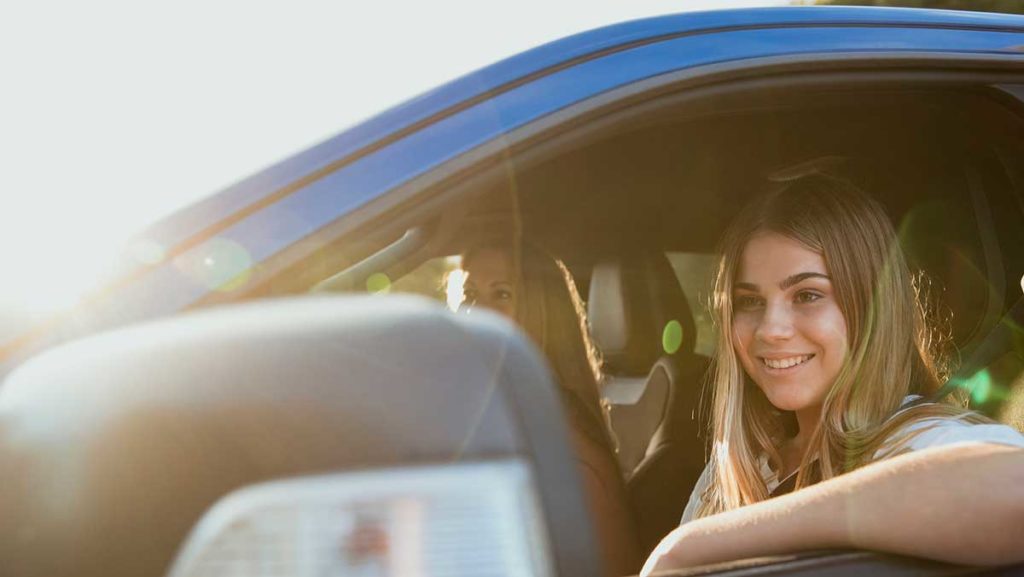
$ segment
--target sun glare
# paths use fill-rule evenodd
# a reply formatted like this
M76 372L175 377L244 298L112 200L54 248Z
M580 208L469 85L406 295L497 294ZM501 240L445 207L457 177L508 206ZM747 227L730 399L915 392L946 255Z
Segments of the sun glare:
M453 311L458 310L463 301L463 295L464 285L467 275L461 268L456 268L447 273L445 285L446 302L449 309Z
M36 319L72 306L104 276L124 240L158 218L334 134L361 119L472 70L559 37L609 23L682 10L770 3L774 0L714 0L560 3L532 0L500 7L462 0L404 4L396 21L392 5L362 4L356 9L337 2L282 4L240 2L177 3L160 7L104 0L87 4L62 3L60 19L53 19L50 4L20 3L0 21L0 54L29 56L4 59L5 95L0 111L0 158L0 258L6 274L0 289L0 340L19 330L21 319ZM128 252L140 265L162 262L166 246L133 246ZM216 268L233 272L246 255L224 246ZM461 277L456 273L448 287L449 307L461 300ZM247 26L234 26L244 14Z
M2 301L17 305L27 314L44 314L74 305L87 290L94 287L113 266L121 240L113 231L117 228L115 222L62 222L58 219L41 218L36 222L28 220L6 222L8 238L18 238L21 242L0 246L0 259L11 274L5 274Z

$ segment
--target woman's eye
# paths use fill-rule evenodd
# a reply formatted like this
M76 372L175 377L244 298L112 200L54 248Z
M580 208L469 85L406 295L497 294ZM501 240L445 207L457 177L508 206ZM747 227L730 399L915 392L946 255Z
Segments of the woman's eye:
M735 296L734 301L735 308L738 310L752 310L757 308L762 305L762 300L760 297L753 295L746 295L744 294Z
M477 294L475 290L463 290L463 300L466 302L475 302L477 298Z
M802 291L796 294L795 300L798 303L804 304L813 302L819 300L823 296L820 294L815 292L809 291Z
M506 301L511 299L512 295L511 291L507 290L498 290L495 294L498 300Z

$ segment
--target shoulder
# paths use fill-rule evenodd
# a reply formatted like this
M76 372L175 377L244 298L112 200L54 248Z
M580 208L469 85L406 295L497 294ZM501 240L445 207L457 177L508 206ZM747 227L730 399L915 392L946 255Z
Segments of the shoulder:
M1009 426L995 423L984 424L972 423L953 418L937 418L923 420L908 427L919 429L920 433L909 443L914 449L918 449L951 443L971 441L996 443L1024 447L1024 435Z
M962 416L950 416L948 417L930 417L913 421L895 432L890 438L886 448L876 453L876 458L884 458L898 453L961 443L993 443L1024 448L1024 435L1011 427L996 423L982 423L970 422Z

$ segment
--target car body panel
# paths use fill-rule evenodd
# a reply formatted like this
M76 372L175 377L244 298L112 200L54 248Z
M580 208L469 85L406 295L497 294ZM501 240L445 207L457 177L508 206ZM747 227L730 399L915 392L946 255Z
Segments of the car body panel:
M775 58L910 53L996 55L1024 60L1024 17L912 10L824 9L760 9L677 15L632 22L592 31L551 43L477 72L397 107L285 161L159 223L141 237L168 255L160 264L126 266L127 274L66 317L0 347L0 375L28 353L73 337L182 310L240 278L252 267L414 178L511 131L593 97L656 76L722 64Z
M561 66L607 52L684 35L717 34L739 29L760 30L772 28L838 26L832 39L841 42L860 35L864 28L901 27L906 31L906 49L914 49L917 41L913 30L920 27L965 30L1019 32L1024 29L1024 16L914 9L847 7L785 7L728 10L677 14L631 21L584 32L534 48L462 77L392 108L350 128L336 136L289 158L169 217L147 231L147 235L166 246L175 246L231 214L269 197L276 191L293 184L297 175L306 175L329 168L334 163L357 155L365 149L411 127L493 92L506 90L527 77L548 73ZM747 50L758 48L756 40ZM957 44L945 48L959 50Z

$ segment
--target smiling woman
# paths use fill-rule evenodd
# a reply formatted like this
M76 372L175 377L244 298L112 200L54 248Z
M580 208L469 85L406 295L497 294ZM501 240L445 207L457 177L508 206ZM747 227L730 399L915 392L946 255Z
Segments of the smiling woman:
M723 240L715 291L715 310L721 329L713 383L713 449L710 462L692 494L680 527L659 545L645 567L645 574L667 568L820 547L864 547L961 563L986 564L1019 560L1018 487L1013 475L989 477L988 485L958 486L966 458L980 459L969 466L1021 471L1024 435L937 397L942 376L907 264L890 221L879 204L847 181L820 174L797 177L756 199L733 222ZM962 491L971 491L969 506L986 510L977 524L961 522L968 514L955 508ZM1016 447L971 447L972 452L950 446L965 442ZM876 504L896 500L904 496L900 509L880 507ZM907 485L921 489L921 502L906 494ZM963 548L966 532L978 547ZM720 544L714 551L705 546L712 537ZM891 517L900 519L900 529L891 529ZM910 459L898 457L909 452L921 452Z
M737 353L744 370L759 386L769 403L780 410L793 412L798 422L799 433L782 449L782 477L795 470L802 455L799 449L804 447L820 416L822 404L848 353L847 328L822 255L799 242L777 233L760 233L751 238L743 252L735 286L733 327Z

